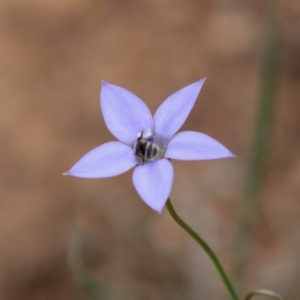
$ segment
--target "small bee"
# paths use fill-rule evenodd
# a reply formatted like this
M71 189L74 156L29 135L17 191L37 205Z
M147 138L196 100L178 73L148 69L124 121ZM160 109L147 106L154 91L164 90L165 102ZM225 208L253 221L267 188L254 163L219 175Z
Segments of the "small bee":
M164 151L160 146L147 139L143 138L143 132L140 137L137 140L133 147L135 155L139 157L141 159L142 163L143 165L144 163L145 162L149 162L157 160L163 157Z

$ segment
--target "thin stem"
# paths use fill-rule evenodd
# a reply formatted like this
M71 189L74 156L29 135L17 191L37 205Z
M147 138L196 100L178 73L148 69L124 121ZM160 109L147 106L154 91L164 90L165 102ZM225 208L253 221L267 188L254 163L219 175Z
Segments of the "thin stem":
M239 299L232 285L221 264L218 259L214 253L203 239L188 225L182 220L176 212L169 198L167 201L166 206L170 214L177 224L185 230L202 248L205 252L210 258L215 266L223 281L233 300L237 300Z
M278 0L269 0L268 5L268 20L266 38L266 42L261 73L261 82L258 112L249 168L249 172L246 187L244 201L241 207L240 217L238 221L238 228L235 239L234 248L239 249L238 253L234 255L233 262L233 275L241 284L244 280L251 249L251 245L256 227L261 203L261 192L264 181L269 155L275 106L276 104L276 97L278 73L279 32L279 16Z
M258 295L265 296L279 300L284 300L284 298L283 298L277 294L273 292L266 290L258 289L250 292L246 295L244 300L249 300L254 296Z

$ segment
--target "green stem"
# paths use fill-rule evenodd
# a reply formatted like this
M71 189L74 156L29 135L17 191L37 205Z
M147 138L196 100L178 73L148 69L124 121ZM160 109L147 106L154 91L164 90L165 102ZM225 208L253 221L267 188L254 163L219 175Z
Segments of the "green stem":
M283 298L277 294L273 292L266 290L259 289L252 291L248 293L245 297L245 300L249 300L254 296L258 295L270 297L278 300L284 300L284 298Z
M188 225L182 220L176 212L169 198L167 201L166 206L170 214L177 224L185 230L202 248L205 252L210 258L215 266L223 281L233 300L237 300L239 299L232 285L221 264L218 259L214 253L203 239Z
M241 283L244 281L248 261L250 256L251 246L256 228L261 204L261 193L266 173L266 167L268 162L274 114L276 99L278 72L279 36L279 16L278 0L269 0L268 5L268 20L266 38L266 42L261 73L261 86L258 113L251 156L244 200L241 207L241 211L238 223L238 228L235 239L234 248L239 249L238 253L234 255L233 268L234 277Z

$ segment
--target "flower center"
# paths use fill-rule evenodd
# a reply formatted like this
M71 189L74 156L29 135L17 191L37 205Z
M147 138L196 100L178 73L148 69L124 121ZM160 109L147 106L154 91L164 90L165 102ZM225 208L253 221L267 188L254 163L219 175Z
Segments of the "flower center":
M163 157L164 151L164 149L154 142L154 137L153 135L149 135L145 136L142 132L135 143L133 147L134 152L137 157L141 159L143 165L144 162L149 162L157 160Z

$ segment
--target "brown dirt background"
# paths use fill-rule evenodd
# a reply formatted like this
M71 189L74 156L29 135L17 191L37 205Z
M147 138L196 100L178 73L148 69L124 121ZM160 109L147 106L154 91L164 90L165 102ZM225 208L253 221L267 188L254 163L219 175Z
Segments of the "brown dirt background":
M0 299L8 300L89 299L74 279L67 259L71 236L80 225L85 231L84 254L88 268L109 296L104 299L131 300L190 299L228 299L227 292L213 266L201 249L175 224L166 211L160 215L152 211L140 200L131 184L131 172L110 179L88 180L60 176L67 170L85 153L100 144L114 139L106 128L99 107L99 95L101 80L125 87L143 99L153 112L166 97L182 87L203 77L208 77L195 107L182 130L195 130L207 133L223 143L237 155L236 159L202 162L175 162L175 180L171 198L178 211L207 241L215 251L227 270L231 269L231 262L239 250L232 247L240 205L243 196L259 95L259 77L265 38L266 2L259 0L248 1L226 0L128 0L54 0L50 1L28 0L18 1L0 0L0 169ZM300 103L300 2L291 0L280 1L281 30L280 72L272 144L255 238L252 247L244 289L262 288L273 289L291 300L299 300L300 264Z

